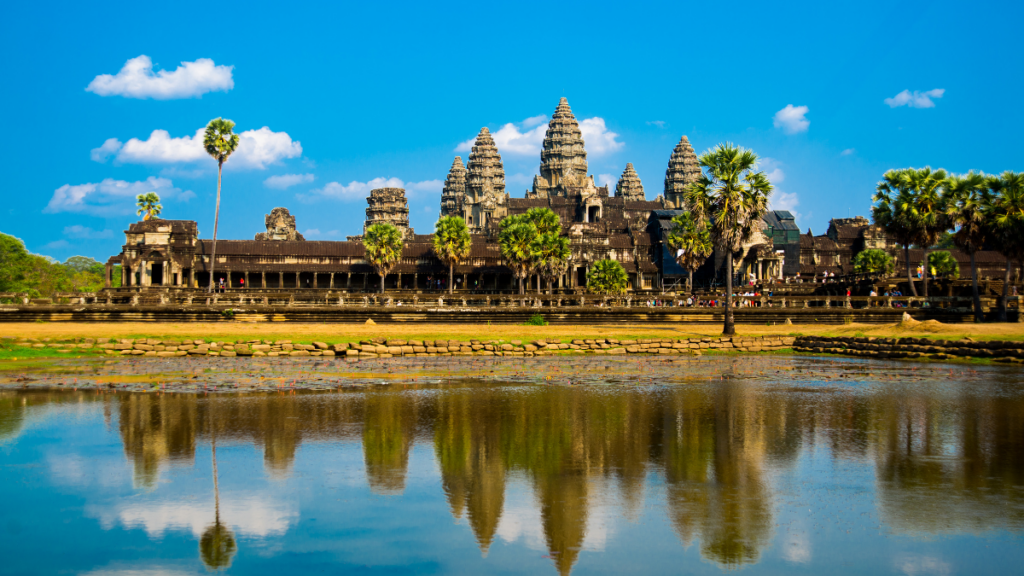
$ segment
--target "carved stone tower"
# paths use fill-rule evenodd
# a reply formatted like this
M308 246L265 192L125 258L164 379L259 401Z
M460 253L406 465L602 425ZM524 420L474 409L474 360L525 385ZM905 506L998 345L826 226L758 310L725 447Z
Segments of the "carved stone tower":
M635 201L644 201L646 199L642 184L640 179L631 163L627 163L626 167L616 186L616 197L622 197L626 200Z
M452 216L462 216L462 206L466 191L466 187L467 171L463 165L461 157L456 156L446 180L442 191L440 213L441 217Z
M477 233L485 233L490 229L496 229L500 221L507 213L507 202L508 196L505 191L504 171L501 158L488 129L484 126L478 135L470 155L463 204L463 213L470 232Z
M257 233L254 240L273 241L282 241L284 240L301 241L305 240L302 234L298 233L296 229L295 217L291 215L288 209L281 207L277 207L272 210L270 214L265 216L265 220L266 232Z
M582 134L578 124L568 104L567 99L562 97L549 123L543 142L541 157L540 175L534 178L533 190L526 196L530 198L546 198L550 196L566 196L565 188L569 186L582 186L587 176L588 167Z
M664 189L664 206L669 209L682 209L683 201L686 187L700 178L701 170L695 153L685 134L675 148L670 158L666 174Z
M409 210L404 188L381 188L372 190L367 198L366 220L363 231L364 235L368 226L381 222L387 222L393 224L403 233L403 237L409 237L415 232L409 225Z

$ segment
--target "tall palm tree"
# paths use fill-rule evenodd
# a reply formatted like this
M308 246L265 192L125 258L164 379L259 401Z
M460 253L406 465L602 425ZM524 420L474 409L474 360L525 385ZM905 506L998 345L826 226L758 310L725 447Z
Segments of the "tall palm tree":
M695 220L690 212L685 212L672 218L673 227L670 232L666 242L671 250L675 251L675 258L680 267L689 272L687 289L692 292L692 281L694 271L704 264L711 255L714 247L710 234L705 227Z
M471 237L464 219L453 216L439 218L435 226L435 232L433 240L433 248L435 253L441 261L449 266L449 294L453 293L453 270L455 265L459 264L469 256L471 248Z
M207 567L213 570L229 567L237 548L233 534L228 526L222 525L219 510L219 489L216 450L216 422L213 416L214 399L211 398L208 411L209 423L211 434L211 450L215 499L215 522L206 529L200 539L200 554Z
M876 192L873 197L872 217L875 224L883 228L887 235L903 247L907 280L912 294L917 297L917 292L911 273L909 251L910 245L915 241L916 231L910 215L905 208L912 203L912 192L909 187L909 182L905 174L905 169L898 170L892 169L884 174L882 180L876 185Z
M1024 208L1024 173L1007 171L991 182L995 193L986 209L986 218L990 226L997 250L1007 258L1007 265L1004 278L1003 289L999 316L1001 321L1008 321L1008 292L1012 266L1015 262L1020 266L1024 260ZM1018 308L1018 314L1022 313Z
M145 214L144 220L157 219L162 211L162 207L159 196L154 192L147 192L149 193L137 195L137 214L141 215Z
M395 225L385 222L379 222L368 227L363 238L363 242L367 260L379 274L381 279L381 294L385 291L385 277L397 264L400 260L403 248L403 238L402 233Z
M212 292L214 288L214 272L216 261L216 249L221 195L222 173L223 164L236 149L239 143L239 136L232 132L235 125L233 121L217 117L209 122L204 135L204 147L207 153L218 162L218 176L214 230L210 261L210 268L209 291Z
M540 276L547 282L548 294L552 293L553 281L565 273L572 255L569 238L561 236L558 232L550 232L536 235L532 248L535 259L535 266ZM541 288L538 283L538 294Z
M950 227L945 211L943 190L947 182L947 173L941 169L933 171L929 166L921 169L908 169L905 173L908 187L912 192L907 205L903 207L910 215L917 241L922 247L924 254L923 294L926 299L929 295L929 275L928 256L929 250Z
M557 214L548 208L531 208L525 214L525 218L535 225L539 234L546 234L554 232L561 232L560 218Z
M710 234L715 243L725 251L727 272L727 291L723 335L734 335L735 331L732 303L733 269L733 254L741 249L743 244L750 242L761 227L761 221L768 208L768 203L773 187L764 173L757 170L757 155L752 151L727 142L701 154L698 161L703 170L699 179L688 186L684 196L684 205L697 221L707 222Z
M524 294L524 279L530 275L535 264L534 241L538 234L536 226L531 222L520 216L511 216L502 220L498 241L502 257L518 279L520 295Z
M983 322L983 316L978 285L978 278L975 253L983 248L988 232L983 210L990 202L990 187L991 179L984 174L971 171L964 175L951 175L945 189L945 213L950 225L955 231L951 237L955 246L969 255L971 260L973 306L975 322Z

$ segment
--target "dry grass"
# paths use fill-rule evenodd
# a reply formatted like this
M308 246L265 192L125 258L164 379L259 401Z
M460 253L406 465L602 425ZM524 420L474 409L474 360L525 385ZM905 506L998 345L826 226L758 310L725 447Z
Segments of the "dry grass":
M351 342L374 337L433 340L437 339L530 340L540 339L566 341L576 338L614 338L618 339L709 336L720 336L721 324L610 325L578 325L542 326L458 324L454 325L424 324L389 324L372 326L349 324L252 323L228 322L168 324L156 323L63 323L22 323L0 324L0 337L65 339L89 337L180 339L184 337L212 340L289 339L299 342L325 341L330 343ZM783 325L771 326L737 325L738 335L810 335L833 336L921 337L957 339L967 336L979 340L1024 340L1024 324L1016 323L966 324L944 324L929 321L899 325Z

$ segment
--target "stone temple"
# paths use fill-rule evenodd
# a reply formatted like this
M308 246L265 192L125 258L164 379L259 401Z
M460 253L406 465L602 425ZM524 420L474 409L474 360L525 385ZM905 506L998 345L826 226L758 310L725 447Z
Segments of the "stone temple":
M440 200L440 215L464 218L472 234L470 258L455 269L457 289L486 293L514 293L518 283L502 260L497 239L501 219L537 208L548 208L560 216L563 234L571 240L572 255L568 270L553 284L561 295L585 291L588 268L602 258L619 261L628 273L630 292L654 294L676 286L685 275L664 243L674 216L680 213L686 188L701 176L698 158L687 137L683 135L669 156L662 194L649 201L643 184L632 163L626 163L613 193L608 186L598 186L589 171L586 146L579 124L565 98L560 99L543 138L538 174L521 198L507 193L501 153L487 127L479 131L466 163L456 156L448 170ZM215 279L224 278L233 289L309 289L343 292L375 291L380 279L366 260L360 236L350 236L344 241L307 241L296 230L296 218L280 206L265 217L265 231L256 234L254 240L218 240ZM898 253L881 231L862 218L833 220L826 236L801 235L791 212L771 210L764 218L761 232L735 259L736 275L753 279L852 271L851 258L862 249L879 247ZM205 288L209 282L212 241L199 238L195 221L155 219L131 224L121 253L107 261L108 268L121 264L123 287L161 286L182 289ZM441 288L447 279L447 268L433 254L431 235L416 234L410 225L408 202L403 188L381 188L369 192L364 228L378 222L390 222L402 231L405 243L401 260L384 281L388 290L430 291ZM705 284L712 279L722 280L724 253L718 249L696 275ZM533 276L528 285L535 290L540 280Z

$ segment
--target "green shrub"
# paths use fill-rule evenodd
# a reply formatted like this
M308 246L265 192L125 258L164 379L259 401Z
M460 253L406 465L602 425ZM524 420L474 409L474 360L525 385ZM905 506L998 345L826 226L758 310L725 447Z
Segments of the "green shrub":
M893 273L895 265L895 261L892 257L882 250L876 249L868 249L857 254L852 261L855 272L860 273L880 274L889 275Z
M549 325L543 316L544 315L536 314L528 319L524 324L530 326L544 326Z

